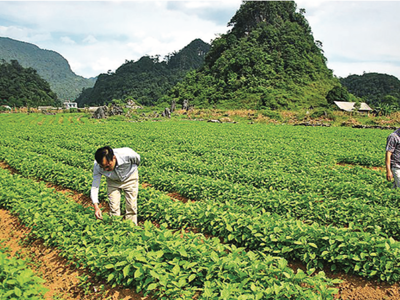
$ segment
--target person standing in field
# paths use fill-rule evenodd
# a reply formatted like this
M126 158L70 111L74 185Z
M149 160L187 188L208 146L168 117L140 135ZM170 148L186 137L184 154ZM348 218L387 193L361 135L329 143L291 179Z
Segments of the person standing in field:
M95 215L97 219L102 219L102 213L99 207L98 194L102 175L106 177L107 183L107 191L110 209L110 215L119 216L121 215L120 207L121 191L125 191L126 209L125 219L130 220L137 225L137 200L139 184L138 167L140 163L140 155L128 147L113 149L108 146L97 149L95 154L95 158L93 170L93 180L91 190L91 197L95 211Z
M400 185L400 128L399 128L388 136L387 140L386 149L386 176L388 181L391 181L394 177L394 187L399 189Z

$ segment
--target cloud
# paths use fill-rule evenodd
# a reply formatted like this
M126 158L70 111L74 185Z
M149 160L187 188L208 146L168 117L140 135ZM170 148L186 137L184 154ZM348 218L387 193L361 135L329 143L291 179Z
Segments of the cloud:
M93 35L89 35L87 36L83 39L83 43L91 44L95 44L97 41L97 40Z
M400 77L393 74L400 74L400 63L382 62L370 62L372 61L364 62L341 62L339 61L334 63L333 62L335 70L335 74L340 77L346 77L350 75L355 74L360 75L364 73L381 73L395 76L400 79ZM328 67L330 64L328 61Z
M71 45L75 45L77 43L69 37L65 36L61 37L60 39L63 43Z
M24 38L27 36L27 32L25 28L23 28L15 26L0 26L0 35L3 36L12 36L18 38Z
M18 1L0 1L0 35L35 44L41 48L55 50L67 59L75 73L88 77L96 76L109 70L114 70L127 60L138 60L141 56L158 54L162 57L169 53L180 50L197 37L208 43L219 34L227 32L227 24L239 8L242 2L238 0L178 1L50 1L40 2ZM400 19L396 16L400 9L400 1L361 1L297 0L297 7L306 9L306 17L310 24L315 39L322 41L329 68L338 76L344 76L365 71L388 73L400 78L399 61L400 38L396 31L400 26Z
M126 60L138 59L145 54L153 55L158 54L162 56L181 49L196 38L200 38L207 42L214 38L216 32L225 31L225 26L219 26L209 20L177 10L168 10L166 1L156 2L117 2L113 1L99 2L5 2L0 2L0 34L15 39L33 43L42 48L57 51L69 61L72 68L77 74L85 76L95 76L110 69L114 70ZM10 20L14 20L15 25L10 26Z
M397 15L400 10L400 2L396 1L343 1L339 2L331 1L323 1L315 5L311 5L309 10L306 6L306 17L311 26L315 39L322 41L325 55L328 59L328 66L333 69L334 73L339 76L346 76L349 74L361 74L364 72L381 72L386 73L391 72L400 79L400 69L392 64L400 61L400 54L396 49L400 49L400 39L396 33L394 28L400 28L400 20ZM306 1L301 4L308 5L310 1Z
M226 26L228 22L233 16L239 8L242 1L238 0L232 0L230 1L179 1L167 2L167 9L173 11L178 11L182 13L186 14L190 16L195 16L201 19L205 20L210 21L220 26L224 25Z

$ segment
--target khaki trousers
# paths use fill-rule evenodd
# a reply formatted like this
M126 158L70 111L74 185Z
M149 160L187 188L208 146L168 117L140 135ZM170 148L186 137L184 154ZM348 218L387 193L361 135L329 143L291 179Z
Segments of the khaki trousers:
M134 222L137 226L137 200L139 184L139 180L138 171L136 170L127 180L123 182L119 181L115 181L107 178L107 190L109 202L110 210L110 215L119 216L121 215L120 207L121 191L124 191L125 195L126 203L126 210L125 219Z

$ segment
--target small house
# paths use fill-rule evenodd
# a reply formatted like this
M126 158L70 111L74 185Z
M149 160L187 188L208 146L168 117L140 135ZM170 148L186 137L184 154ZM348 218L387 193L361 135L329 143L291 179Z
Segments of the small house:
M65 109L77 109L77 104L76 102L66 101L65 100L64 105Z
M350 102L338 101L334 101L335 104L340 110L348 112L352 112L354 111L354 107L356 102ZM362 102L360 103L360 107L357 111L361 113L368 113L373 111L373 109L368 106L369 105L364 102Z

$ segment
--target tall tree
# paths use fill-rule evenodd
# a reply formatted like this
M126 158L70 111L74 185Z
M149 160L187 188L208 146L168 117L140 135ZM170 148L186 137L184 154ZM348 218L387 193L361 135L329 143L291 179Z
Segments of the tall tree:
M346 88L345 88L341 86L335 86L329 91L326 97L327 100L329 104L334 104L334 101L341 101L348 102L349 100L349 94Z

